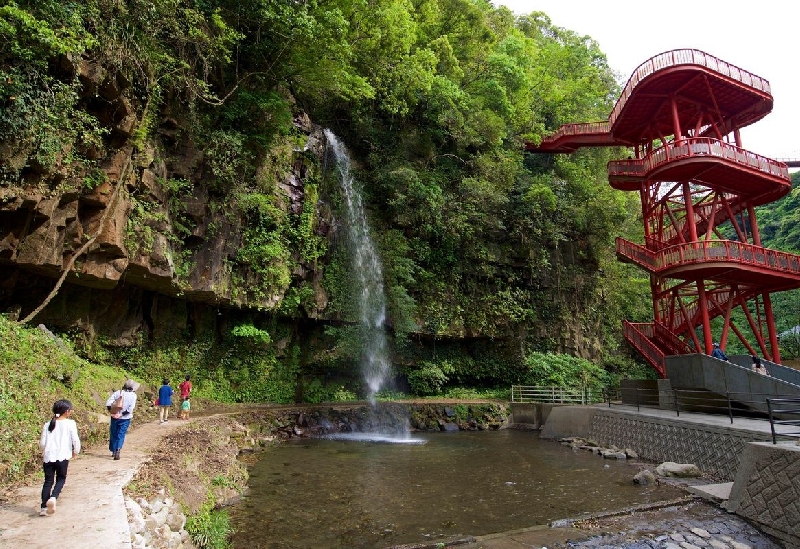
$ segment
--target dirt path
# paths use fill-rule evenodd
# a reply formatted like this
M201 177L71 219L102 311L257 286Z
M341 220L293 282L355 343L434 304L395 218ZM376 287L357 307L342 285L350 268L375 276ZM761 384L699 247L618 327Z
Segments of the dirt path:
M134 427L127 434L120 461L113 461L106 443L87 448L75 459L71 461L65 486L59 498L56 513L43 518L38 515L40 502L41 482L17 489L0 508L0 548L51 549L84 549L92 547L122 549L131 547L129 526L122 490L128 484L140 467L156 449L164 434L188 423L174 419L164 424L154 421L136 425L134 418Z

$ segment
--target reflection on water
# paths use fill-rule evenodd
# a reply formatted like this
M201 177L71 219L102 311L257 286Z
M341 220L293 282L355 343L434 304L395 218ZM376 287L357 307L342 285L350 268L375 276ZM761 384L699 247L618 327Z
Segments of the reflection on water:
M323 439L356 442L365 442L395 444L412 444L421 445L426 443L427 439L419 437L413 437L409 435L393 435L377 433L372 433L353 432L349 433L340 433L330 434L319 437Z
M414 435L426 444L395 444L319 439L297 439L268 450L250 470L250 495L231 510L235 549L364 549L518 529L589 512L619 509L627 506L676 497L679 489L663 486L640 487L631 482L637 468L623 462L608 460L546 440L531 432L503 430L486 432L468 432Z

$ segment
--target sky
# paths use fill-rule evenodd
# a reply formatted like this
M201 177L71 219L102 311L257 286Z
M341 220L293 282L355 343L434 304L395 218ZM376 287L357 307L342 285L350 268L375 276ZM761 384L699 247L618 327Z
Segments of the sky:
M600 0L491 0L495 6L505 5L518 16L540 10L549 16L553 24L593 38L606 55L609 65L625 83L638 65L657 54L674 49L698 49L770 81L774 103L772 112L759 122L741 130L742 147L751 151L775 159L800 159L800 40L793 35L800 32L800 3L796 4L791 0L740 0L649 2L622 0L611 2Z

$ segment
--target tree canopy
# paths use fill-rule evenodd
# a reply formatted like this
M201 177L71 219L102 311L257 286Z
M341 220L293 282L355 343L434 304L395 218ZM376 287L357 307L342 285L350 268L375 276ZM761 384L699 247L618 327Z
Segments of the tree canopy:
M292 115L302 111L340 135L359 161L358 173L383 259L392 328L399 334L418 333L434 339L460 337L522 339L521 349L556 350L567 340L564 318L616 349L620 315L641 310L634 293L648 302L641 283L625 267L613 266L613 236L635 231L636 196L609 188L604 167L615 151L590 149L570 156L530 155L523 148L564 123L606 119L619 87L596 41L554 25L544 12L518 16L485 0L91 0L80 2L17 0L0 7L0 185L14 185L67 159L89 172L98 165L90 145L109 143L108 130L95 115L97 96L87 96L79 74L64 69L79 58L104 68L131 86L132 107L140 117L136 144L158 139L158 125L174 119L204 151L204 181L166 181L177 231L173 239L191 259L191 228L180 210L180 198L202 183L219 205L241 218L243 243L232 261L249 269L242 293L261 297L275 288L284 300L279 311L297 315L310 289L291 287L297 262L322 260L333 313L347 316L344 276L337 255L315 234L314 203L300 213L286 214L264 177L296 148ZM335 204L335 189L313 176L307 183L307 199L322 197ZM140 201L134 223L142 223L154 214Z

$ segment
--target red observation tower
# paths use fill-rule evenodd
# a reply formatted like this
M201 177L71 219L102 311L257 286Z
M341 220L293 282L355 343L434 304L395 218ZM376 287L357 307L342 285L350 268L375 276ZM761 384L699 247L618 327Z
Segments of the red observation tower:
M714 340L724 348L731 337L737 337L750 352L780 364L780 354L770 298L771 293L800 287L800 256L762 247L754 207L780 199L792 189L786 164L742 149L739 130L769 114L773 103L770 86L766 80L698 50L684 49L662 53L641 64L632 74L607 121L565 125L537 146L528 145L529 152L570 153L582 147L629 146L635 153L629 158L608 163L609 184L615 189L640 192L646 242L639 244L617 238L617 259L639 266L650 274L654 319L652 323L624 323L624 336L664 378L665 356L711 352ZM737 235L735 240L725 240L717 228L724 224ZM731 312L739 307L746 321L734 324ZM712 319L721 318L721 334L712 335Z

